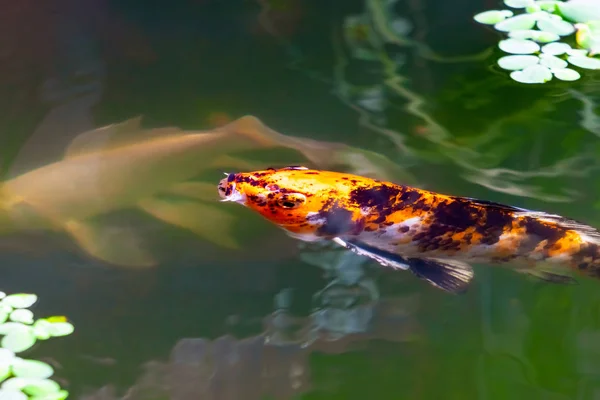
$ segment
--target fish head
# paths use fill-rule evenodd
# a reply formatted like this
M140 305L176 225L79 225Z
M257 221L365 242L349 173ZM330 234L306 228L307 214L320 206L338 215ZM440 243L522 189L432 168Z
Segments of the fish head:
M286 167L284 168L230 174L219 183L218 190L223 201L233 201L252 209L268 220L287 231L289 235L304 241L312 241L331 238L358 229L362 216L361 211L350 202L350 193L355 187L355 182L347 177L351 175L327 171L313 170L303 167Z

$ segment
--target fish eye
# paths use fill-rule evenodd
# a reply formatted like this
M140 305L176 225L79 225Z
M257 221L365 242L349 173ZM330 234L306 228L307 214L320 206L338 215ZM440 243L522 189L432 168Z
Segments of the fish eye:
M302 205L306 201L306 197L303 195L298 193L292 194L286 193L288 194L282 194L277 200L277 205L285 209L293 209L298 207Z

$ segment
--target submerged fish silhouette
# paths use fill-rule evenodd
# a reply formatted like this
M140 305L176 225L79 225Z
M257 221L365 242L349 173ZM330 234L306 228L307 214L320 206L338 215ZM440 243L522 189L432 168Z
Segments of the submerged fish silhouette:
M6 181L0 187L0 233L5 234L24 229L49 229L66 232L90 255L116 265L141 267L155 265L155 260L142 245L139 236L133 228L114 227L103 222L97 217L116 210L131 208L138 208L161 220L187 229L222 246L236 247L230 233L234 217L212 205L196 201L202 199L215 200L214 186L190 180L205 169L234 164L238 161L228 155L237 151L282 146L297 149L308 158L323 159L331 150L331 146L306 139L285 136L269 128L255 117L245 116L226 125L209 131L187 132L175 128L141 129L141 117L86 132L75 138L66 150L64 159L27 172ZM184 195L187 199L168 202L161 194Z
M344 173L308 169L303 166L231 174L219 183L218 189L223 201L233 201L245 205L285 230L293 237L307 241L329 239L357 253L371 258L383 265L410 271L435 286L450 292L462 292L467 288L474 275L469 263L485 263L509 266L521 272L555 283L574 283L571 272L600 279L600 233L593 227L556 215L470 198L445 195L416 188Z

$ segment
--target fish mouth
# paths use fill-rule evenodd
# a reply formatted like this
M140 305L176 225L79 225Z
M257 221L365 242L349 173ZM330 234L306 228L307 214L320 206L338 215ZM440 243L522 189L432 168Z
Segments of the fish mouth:
M221 197L221 201L225 202L230 201L236 202L245 205L246 201L246 195L240 192L236 189L235 174L232 173L228 174L226 173L227 177L222 179L217 186L219 195Z

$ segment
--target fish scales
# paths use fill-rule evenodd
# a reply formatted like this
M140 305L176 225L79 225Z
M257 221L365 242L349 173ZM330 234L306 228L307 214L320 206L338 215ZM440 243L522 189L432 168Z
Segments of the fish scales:
M483 263L508 266L546 280L564 283L571 281L563 275L573 272L595 277L600 276L600 233L593 227L556 215L473 198L447 195L417 188L360 176L330 171L311 170L305 167L293 166L277 169L231 174L219 183L219 191L224 201L235 201L249 207L288 232L291 236L303 240L333 240L359 253L375 259L382 264L399 265L405 262L420 266L421 272L434 268L469 269L468 263ZM438 260L434 263L417 263L417 260ZM555 267L566 267L561 271Z

